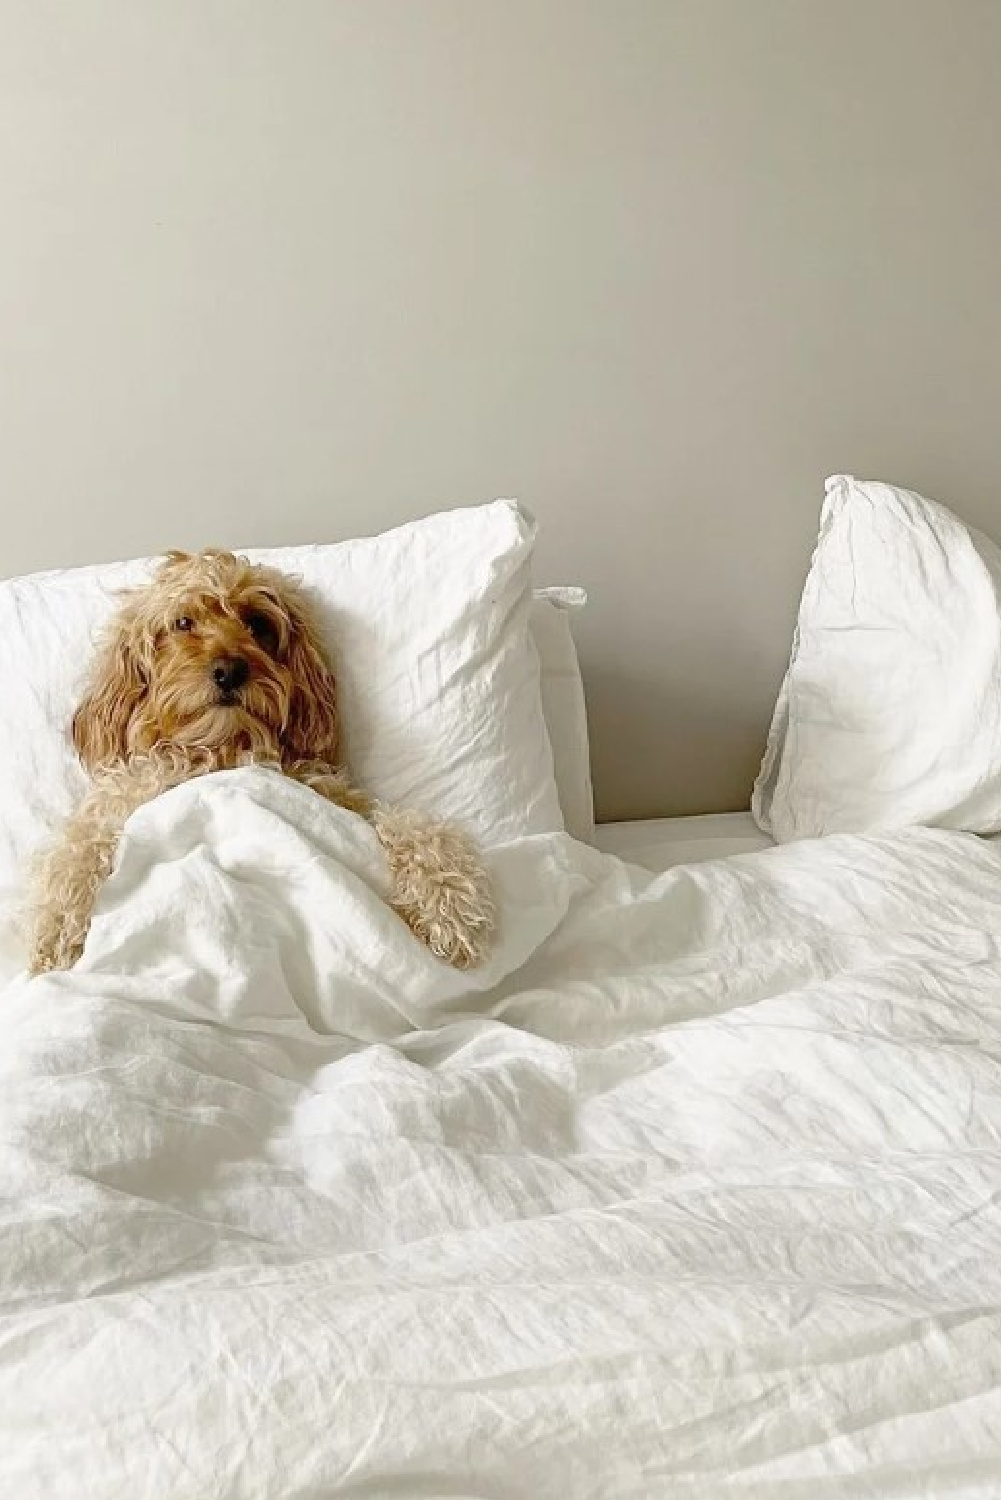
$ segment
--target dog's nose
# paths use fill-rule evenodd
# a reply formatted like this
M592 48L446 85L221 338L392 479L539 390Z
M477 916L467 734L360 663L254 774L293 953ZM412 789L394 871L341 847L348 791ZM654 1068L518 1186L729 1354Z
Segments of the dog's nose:
M213 681L223 692L235 692L246 682L249 673L248 663L241 657L220 657L212 662L210 670Z

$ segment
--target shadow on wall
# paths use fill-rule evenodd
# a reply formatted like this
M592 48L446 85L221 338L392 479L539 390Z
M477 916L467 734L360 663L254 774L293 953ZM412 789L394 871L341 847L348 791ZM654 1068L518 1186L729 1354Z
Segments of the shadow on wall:
M711 690L715 676L708 663L703 686L689 679L672 679L669 668L654 662L647 670L615 669L603 665L584 671L587 698L601 705L600 716L590 712L589 732L597 821L747 810L763 752L772 710L757 715L746 706L729 704ZM693 788L726 785L742 786L745 790L727 806L707 803ZM672 768L684 768L679 790L671 786ZM616 788L612 795L604 794L603 787Z

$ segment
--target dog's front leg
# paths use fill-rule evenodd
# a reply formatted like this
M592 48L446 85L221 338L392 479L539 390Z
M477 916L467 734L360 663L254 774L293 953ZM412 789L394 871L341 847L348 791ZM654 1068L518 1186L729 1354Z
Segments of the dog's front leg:
M101 773L65 826L59 841L39 859L34 874L30 913L29 972L35 974L71 967L82 954L98 892L111 871L122 829L129 814L163 787L162 781L124 765Z
M419 939L438 957L458 969L474 968L486 959L497 923L491 883L475 843L462 830L406 810L377 806L372 812L372 823L387 855L393 882L393 907Z

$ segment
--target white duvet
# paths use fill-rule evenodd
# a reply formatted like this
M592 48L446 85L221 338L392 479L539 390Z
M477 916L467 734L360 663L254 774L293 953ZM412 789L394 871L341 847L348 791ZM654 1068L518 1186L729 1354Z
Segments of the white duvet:
M1001 1487L1001 854L969 836L927 831L806 843L651 877L558 836L539 836L495 851L504 933L491 967L469 980L435 962L385 907L380 851L366 826L272 772L229 772L177 788L133 817L82 963L73 973L11 984L0 1004L0 1497L12 1500L320 1500L329 1497L570 1500L664 1497L995 1496Z

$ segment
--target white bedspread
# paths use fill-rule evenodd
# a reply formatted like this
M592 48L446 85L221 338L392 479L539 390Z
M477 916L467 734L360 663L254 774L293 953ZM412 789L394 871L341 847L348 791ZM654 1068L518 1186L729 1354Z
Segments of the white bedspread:
M797 845L649 877L560 836L538 837L495 852L505 928L493 965L470 981L428 957L383 904L380 853L368 828L272 772L230 772L173 790L133 818L82 964L71 974L13 983L4 996L0 1061L0 1496L8 1500L316 1500L332 1496L542 1500L997 1496L1001 1481L1001 854L968 836L925 831Z

